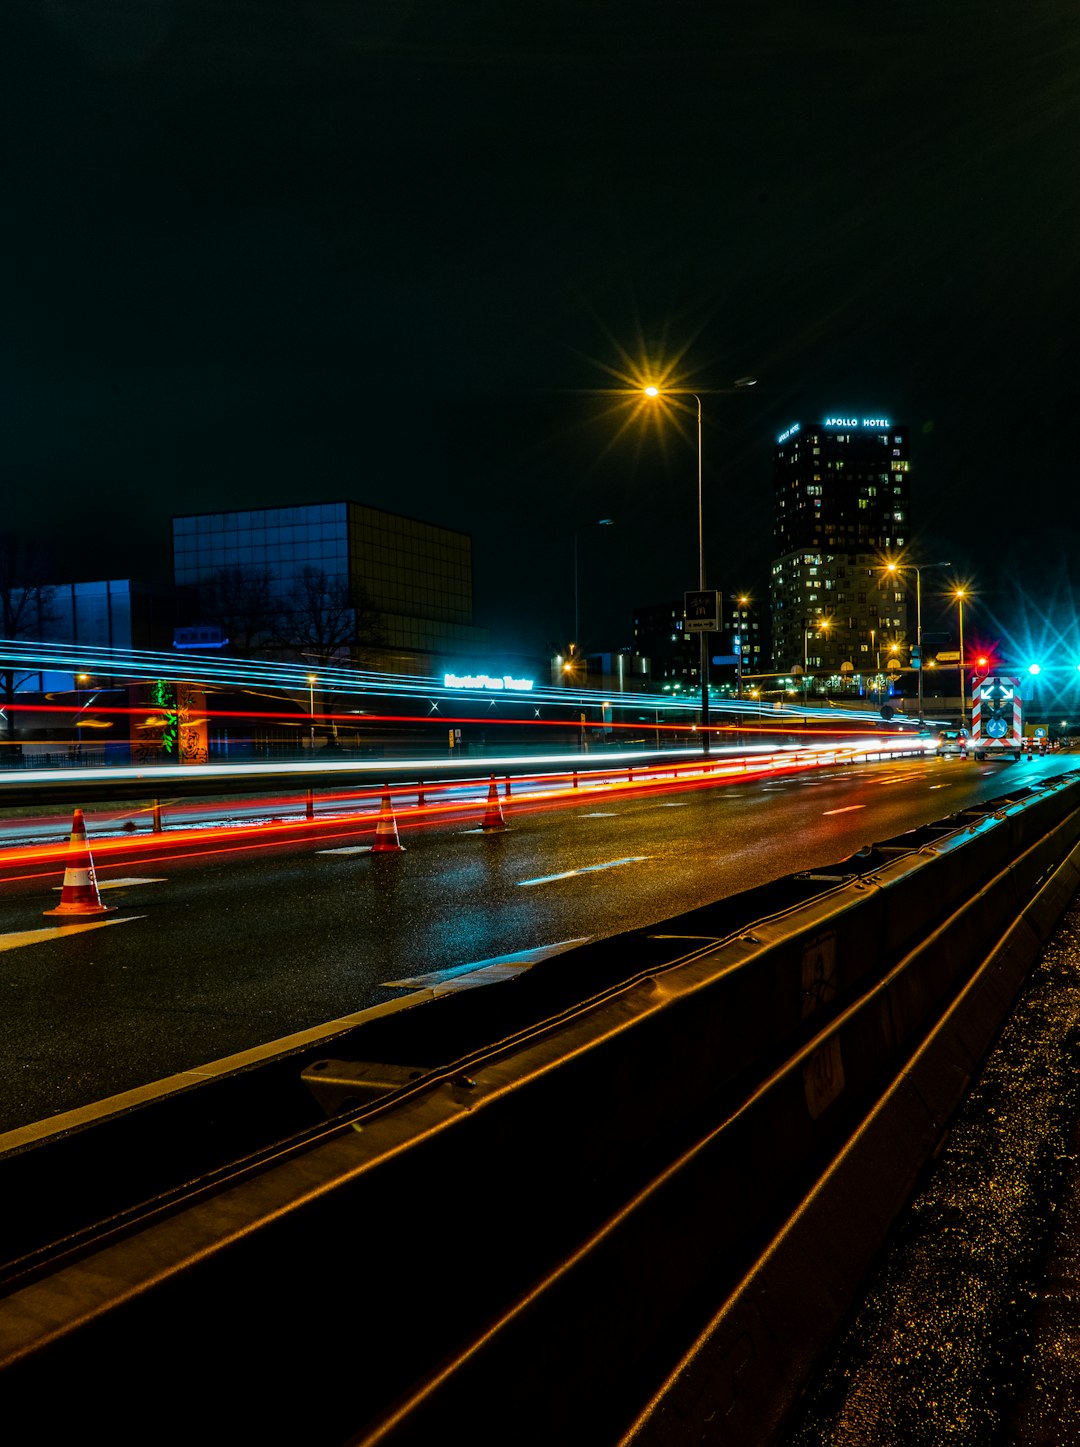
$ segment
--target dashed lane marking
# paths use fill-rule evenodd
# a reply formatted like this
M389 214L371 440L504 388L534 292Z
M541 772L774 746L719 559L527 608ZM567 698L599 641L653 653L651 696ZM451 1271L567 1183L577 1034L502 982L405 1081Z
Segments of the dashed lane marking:
M842 808L824 811L823 817L864 809L866 806L862 804L858 804L850 806L846 806Z
M99 891L124 887L151 884L161 882L167 882L167 878L133 877L112 879L98 879L97 883ZM63 885L53 886L54 892L61 892Z
M348 855L372 852L372 845L359 845L320 850L316 851L318 854L331 855Z
M573 878L583 874L610 869L637 862L644 862L650 856L634 856L570 870L551 875L517 882L519 887L528 887Z
M123 916L118 918L89 921L74 925L42 928L0 935L0 952L74 935L109 926L131 922L145 916Z
M447 993L493 983L520 974L535 964L585 943L591 936L584 936L530 949L514 952L397 981L383 982L384 988L403 988L430 989L436 994Z
M582 819L587 818L618 817L618 811L596 811L596 812L580 814L577 817Z

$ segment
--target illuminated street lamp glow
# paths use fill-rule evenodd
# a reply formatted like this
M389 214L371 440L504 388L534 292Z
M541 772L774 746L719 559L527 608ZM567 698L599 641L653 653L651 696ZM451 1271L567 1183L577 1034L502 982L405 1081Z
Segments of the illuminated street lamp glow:
M894 560L885 564L885 571L893 575L907 571L914 571L916 575L916 643L919 653L919 667L917 671L918 705L918 717L922 719L924 710L923 693L923 670L921 616L921 569L926 568L937 568L953 566L948 561L917 565L899 563Z
M700 395L692 390L675 387L662 390L655 384L648 384L642 390L645 397L655 399L665 396L690 396L696 404L697 475L698 544L698 590L704 592L706 585L704 556L702 458L702 404ZM701 696L701 710L700 717L703 753L708 754L710 750L709 717L709 657L708 634L703 630L699 635L700 642L699 665ZM721 390L725 392L741 391L756 384L756 377L746 376L736 380L733 387Z
M743 654L743 629L741 611L737 615L736 649L737 671L737 698L741 699L743 695ZM748 608L750 601L749 595L742 594L734 598L740 610Z
M958 603L959 625L959 650L960 654L959 669L961 713L961 726L966 727L967 721L966 698L966 676L964 660L963 629L963 602L968 592L962 587L957 587L953 594Z
M1029 665L1028 669L1029 675L1036 676L1040 674L1042 670L1040 665L1036 662Z

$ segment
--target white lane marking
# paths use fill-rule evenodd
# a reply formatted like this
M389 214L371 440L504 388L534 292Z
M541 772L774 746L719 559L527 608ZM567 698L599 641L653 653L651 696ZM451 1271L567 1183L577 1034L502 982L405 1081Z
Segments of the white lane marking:
M168 882L166 878L128 877L129 878L106 879L97 879L98 891L131 886L135 886L160 882ZM64 886L52 886L54 892L60 892Z
M854 805L828 811L824 811L823 817L860 810L866 807L863 803Z
M686 801L673 801L671 802L661 802L659 807L674 808L687 807L688 805Z
M348 855L360 853L372 852L372 845L361 845L359 846L351 846L315 851L319 854L332 855Z
M618 811L598 811L596 812L581 814L576 817L580 818L618 817Z
M102 919L69 926L49 927L0 935L0 952L19 948L23 946L47 942L51 940L109 926L131 922L145 916L123 916L113 919Z
M587 941L591 936L583 936L547 945L505 954L397 981L383 982L384 988L431 988L438 994L495 982L500 979L511 978L543 960L571 949Z
M633 856L617 860L574 869L549 876L535 878L517 882L519 887L526 887L564 880L588 873L622 866L630 863L646 861L650 856Z
M939 784L930 786L930 790L945 788L951 786L948 784Z

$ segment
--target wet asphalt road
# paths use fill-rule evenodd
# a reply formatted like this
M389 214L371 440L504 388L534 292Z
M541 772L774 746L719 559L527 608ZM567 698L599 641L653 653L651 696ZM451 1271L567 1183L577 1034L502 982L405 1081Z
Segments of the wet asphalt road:
M300 843L234 845L219 853L151 854L138 863L98 864L105 902L118 907L109 924L74 934L23 936L61 923L41 916L56 901L57 871L19 880L0 874L0 997L5 1025L0 1052L0 1130L13 1128L362 1010L408 992L410 979L439 970L456 970L516 952L643 927L767 880L844 858L859 848L1072 766L1067 755L1020 765L982 766L950 760L907 760L665 793L584 795L568 807L528 813L511 807L508 833L484 834L463 822L413 827L406 813L398 815L404 854L333 853L372 839L319 822ZM107 890L116 878L142 881ZM573 949L561 957L573 969Z

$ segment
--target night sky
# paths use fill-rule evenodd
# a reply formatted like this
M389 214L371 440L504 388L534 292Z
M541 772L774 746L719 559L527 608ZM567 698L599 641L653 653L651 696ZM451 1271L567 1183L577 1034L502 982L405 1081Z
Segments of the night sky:
M1080 541L1076 426L1080 316L1080 14L1073 0L758 1L743 7L692 0L543 0L4 0L0 26L2 320L3 521L50 542L59 578L168 577L172 513L349 497L473 534L477 614L500 647L525 651L567 642L573 629L573 538L578 533L582 644L629 644L633 606L674 598L696 583L696 462L690 418L661 430L616 391L659 370L705 397L706 557L712 585L763 592L770 555L773 439L790 421L836 411L885 415L913 429L914 562L948 558L979 595L964 617L972 634L1040 648L1054 625L1074 645L1066 568ZM760 379L752 394L721 393L746 373ZM931 626L935 589L924 585L924 626Z

